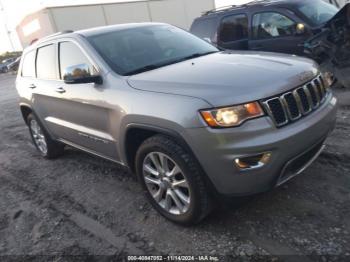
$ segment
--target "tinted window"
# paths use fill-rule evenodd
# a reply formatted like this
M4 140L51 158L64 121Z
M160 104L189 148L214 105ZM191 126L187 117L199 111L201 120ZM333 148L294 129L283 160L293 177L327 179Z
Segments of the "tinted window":
M23 59L22 74L23 77L35 77L35 56L36 52L35 51L31 51L25 55Z
M215 29L215 19L199 19L201 20L196 20L193 24L190 31L197 36L203 39L205 38L212 39L213 34Z
M223 42L230 42L239 40L243 40L248 38L248 19L246 15L240 14L241 15L237 15L226 17L223 19L221 24L220 31L219 36L220 34L220 40Z
M218 49L201 39L183 30L173 26L165 25L154 25L150 26L145 26L124 30L117 30L88 37L88 39L98 52L115 72L122 75L129 75L139 73L182 61L189 59L194 56L201 56L213 52L217 52Z
M77 45L71 42L63 42L59 44L60 48L59 50L60 58L60 69L61 77L62 77L66 69L67 68L73 66L85 64L87 64L91 71L89 72L94 72L94 71L93 67L88 59Z
M314 1L311 3L306 3L302 5L298 8L301 13L315 26L321 25L331 19L339 10L335 6L330 4L323 1Z
M296 23L287 17L281 14L272 12L264 12L266 13L255 14L253 20L253 34L254 38L260 39L278 37L294 35L296 27Z
M56 57L55 46L53 45L49 45L38 49L37 60L37 76L38 78L47 79L56 79L56 62L55 55Z

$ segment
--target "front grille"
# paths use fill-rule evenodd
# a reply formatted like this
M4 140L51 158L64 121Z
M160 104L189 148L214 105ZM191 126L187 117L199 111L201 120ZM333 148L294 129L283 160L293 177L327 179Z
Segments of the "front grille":
M278 128L280 127L297 120L315 110L324 102L327 93L321 74L317 77L303 86L296 89L290 92L285 93L279 96L263 101L264 107Z

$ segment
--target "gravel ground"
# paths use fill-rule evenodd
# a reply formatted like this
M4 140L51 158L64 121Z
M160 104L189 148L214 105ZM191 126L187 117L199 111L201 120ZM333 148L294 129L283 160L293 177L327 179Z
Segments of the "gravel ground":
M29 134L19 112L13 76L1 75L0 83L0 255L11 259L15 255L114 255L114 259L123 258L128 254L167 255L224 255L227 260L239 256L240 260L309 261L323 261L350 260L350 120L350 91L337 90L341 102L336 129L327 142L327 149L313 165L301 175L279 188L252 198L238 206L231 205L219 208L207 219L197 226L189 228L177 226L165 220L152 209L143 196L134 176L117 165L70 148L62 158L52 161L42 159L31 144Z

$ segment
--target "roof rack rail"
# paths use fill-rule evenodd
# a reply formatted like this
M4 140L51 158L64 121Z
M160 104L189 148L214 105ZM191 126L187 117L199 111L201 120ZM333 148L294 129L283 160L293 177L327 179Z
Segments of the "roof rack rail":
M229 6L224 6L212 9L208 11L203 12L203 16L208 15L212 13L213 13L226 10L236 7L236 5L227 5Z
M53 37L65 34L73 33L75 31L71 30L66 30L62 31L46 36L38 40L40 41L37 42L43 42L41 41L47 40Z
M241 8L256 4L267 2L269 2L269 0L254 0L252 1L244 4L238 5L230 5L217 8L215 8L211 10L204 12L203 12L202 16L205 16L214 13L230 10L236 8Z

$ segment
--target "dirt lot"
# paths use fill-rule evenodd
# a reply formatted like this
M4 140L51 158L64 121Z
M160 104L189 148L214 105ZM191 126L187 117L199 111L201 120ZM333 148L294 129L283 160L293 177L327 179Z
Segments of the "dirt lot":
M127 254L224 255L228 261L232 255L253 259L260 258L290 261L319 261L324 254L323 260L350 260L350 96L350 92L337 90L342 103L338 116L337 128L327 142L328 148L313 165L300 176L281 187L270 192L257 196L238 208L228 207L220 208L200 225L192 228L179 227L165 220L156 213L145 200L133 175L116 165L70 148L62 158L53 161L43 160L32 146L27 129L19 113L13 76L1 75L0 83L0 255L111 255L123 257Z

